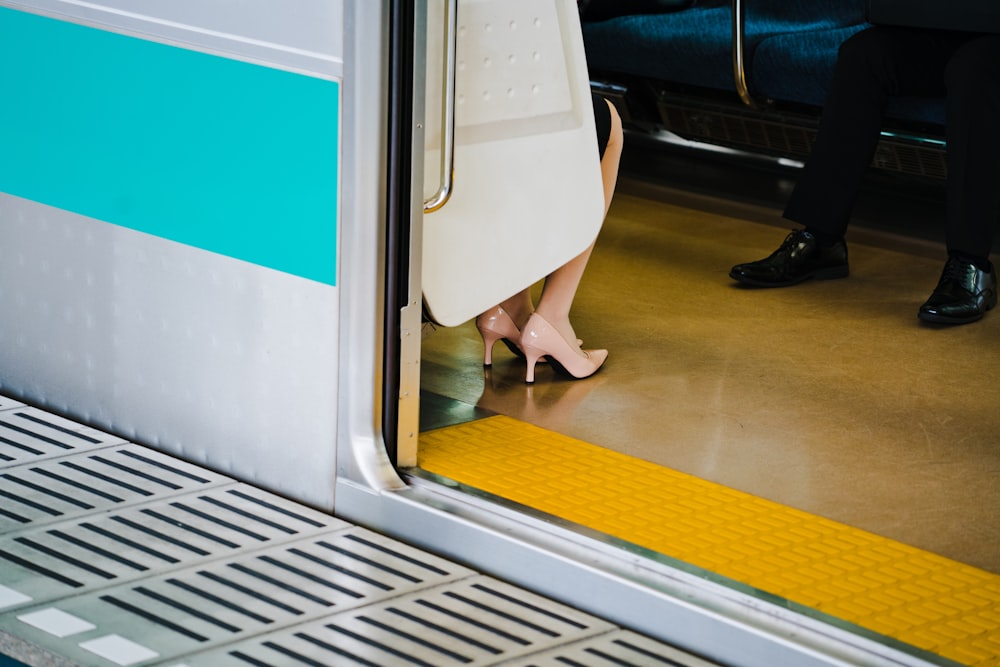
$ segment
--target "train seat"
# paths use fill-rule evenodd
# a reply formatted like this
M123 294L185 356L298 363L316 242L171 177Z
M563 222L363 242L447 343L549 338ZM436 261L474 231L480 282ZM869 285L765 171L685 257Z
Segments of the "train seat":
M840 44L867 25L867 0L746 0L742 34L745 89L740 93L739 78L734 75L734 41L733 18L737 0L672 0L673 4L637 14L624 3L618 12L603 6L599 12L591 9L599 0L593 0L583 13L583 32L588 64L594 85L621 97L623 119L663 127L688 138L744 148L743 144L765 135L788 134L784 139L748 147L788 156L806 155L829 85ZM887 111L886 126L891 136L906 136L924 155L911 173L941 177L944 106L941 101L922 98L894 98ZM761 128L747 132L747 141L732 133L756 122Z
M842 28L774 35L763 40L755 51L749 78L754 94L761 98L821 107L824 103L835 62L837 50L842 42L866 25L862 24ZM886 114L890 120L920 123L930 127L942 126L944 122L944 102L939 99L919 97L899 97L890 99Z
M588 21L586 13L583 29L588 62L592 71L605 71L640 76L661 81L732 91L730 10L728 0L700 0L688 8L676 12L620 16L601 21Z
M732 0L697 0L679 11L614 16L603 20L593 20L587 12L584 16L584 36L589 65L595 70L627 73L660 80L726 91L734 90L732 67ZM820 46L812 42L817 35L846 36L863 25L865 19L864 0L831 3L820 0L748 0L744 43L751 63L757 47L773 37L791 38L810 59L834 60L839 42L828 39ZM802 81L806 88L814 88L812 82ZM800 81L794 80L787 84L794 88Z

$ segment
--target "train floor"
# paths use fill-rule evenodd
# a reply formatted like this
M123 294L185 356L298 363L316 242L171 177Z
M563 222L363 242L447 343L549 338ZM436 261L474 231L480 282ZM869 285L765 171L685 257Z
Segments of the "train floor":
M661 487L692 478L707 487L697 487L693 494L736 493L770 504L779 512L803 513L826 526L839 526L848 542L855 538L884 540L904 548L900 568L924 559L975 574L985 595L981 615L964 637L973 643L983 640L975 651L950 655L964 664L1000 664L1000 312L989 313L980 323L948 328L921 324L915 314L932 290L944 263L939 193L933 189L902 193L884 184L871 184L858 204L858 215L848 234L851 277L841 280L809 282L787 289L744 289L728 278L729 267L773 251L793 225L780 217L780 203L791 185L790 172L742 167L736 170L680 160L679 165L663 164L641 154L625 158L620 185L572 311L576 332L590 346L611 351L605 367L596 376L576 382L558 376L551 368L536 370L536 384L524 384L524 362L498 345L492 368L483 369L481 342L473 323L425 332L421 382L428 407L424 413L425 438L461 464L448 466L448 457L431 446L420 464L462 481L477 464L436 433L482 415L497 415L555 435L555 440L537 447L570 448L584 442L599 466L629 471L616 479L613 474L593 482L566 506L602 505L601 485L622 484L619 494L633 495L634 463L644 468ZM630 507L589 527L717 572L715 559L677 545L687 536L680 529L664 542L648 541L641 531L662 520L662 498L645 495L645 507ZM507 487L477 478L467 483L541 511L559 515L559 506L537 506L535 492L519 492L516 474L531 486L536 474L515 473ZM773 594L791 569L786 552L770 576L728 575ZM830 610L830 598L814 591L780 590L781 595ZM892 613L846 611L837 614L870 628L894 634L872 617ZM499 453L490 465L512 456L532 458L538 448ZM532 459L523 466L533 470L555 465L551 458ZM688 503L690 514L708 510Z

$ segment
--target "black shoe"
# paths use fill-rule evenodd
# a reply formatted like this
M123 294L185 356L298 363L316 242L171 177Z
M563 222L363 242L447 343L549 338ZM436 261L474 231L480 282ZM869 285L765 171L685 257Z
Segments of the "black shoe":
M730 277L743 284L761 287L778 287L794 285L809 279L830 279L847 277L849 273L846 243L842 239L827 247L820 246L815 236L804 230L791 231L779 248L766 259L734 266L729 273Z
M962 324L976 321L997 304L997 279L994 266L988 271L980 269L974 264L952 256L947 261L938 284L931 296L919 309L918 318L927 322L949 324Z

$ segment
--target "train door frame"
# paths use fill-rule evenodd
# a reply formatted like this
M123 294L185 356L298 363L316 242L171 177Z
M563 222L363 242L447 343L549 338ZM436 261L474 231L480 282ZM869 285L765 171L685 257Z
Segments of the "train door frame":
M419 199L423 182L423 153L417 148L423 145L425 100L421 74L426 64L416 55L424 52L424 44L418 37L426 33L426 3L390 0L389 18L388 101L386 248L386 314L382 421L385 444L389 458L398 467L416 467L419 426L420 386L420 346L422 326L420 271L423 202Z
M803 667L916 664L911 656L849 629L761 600L757 592L737 587L680 564L544 516L423 475L398 458L417 424L415 411L419 405L419 358L404 356L420 348L419 268L411 258L420 256L422 169L416 150L387 146L388 161L411 169L410 177L396 173L396 185L382 190L395 201L386 203L386 229L344 228L344 265L354 278L345 288L342 339L347 350L377 342L375 358L382 360L381 373L371 373L365 355L343 354L342 377L354 396L342 396L336 496L339 515L675 645L726 664L767 667L776 664L795 664ZM397 92L404 77L388 74L412 46L414 91L423 90L421 26L428 19L424 0L414 2L414 43L390 45L380 63L371 59L371 42L390 35L410 20L393 15L401 3L348 0L349 23L356 28L346 36L345 80L358 82L375 77L392 83L381 91L347 87L357 125L345 127L345 170L364 167L364 147L408 134L418 143L424 122L419 94L414 92L409 113L404 102L384 98ZM344 205L349 211L363 204L381 177L369 170L359 184L370 192L345 193ZM388 442L388 455L373 438L371 426L380 416L385 439L397 430L396 448ZM394 109L381 127L359 113L360 109ZM365 400L366 379L383 404L374 406ZM397 123L410 125L386 134L386 127ZM409 201L410 221L399 218ZM410 255L401 259L406 234ZM401 195L405 182L410 184L409 196Z

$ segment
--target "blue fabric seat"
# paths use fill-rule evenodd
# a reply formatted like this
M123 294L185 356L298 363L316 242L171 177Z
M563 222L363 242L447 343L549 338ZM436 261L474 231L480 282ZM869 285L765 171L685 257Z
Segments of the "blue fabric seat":
M593 70L603 70L651 78L662 81L731 91L733 87L730 62L731 18L729 3L723 0L700 2L688 9L668 14L623 16L604 21L587 23L583 26L588 65Z
M749 77L754 94L764 98L821 107L824 103L833 73L837 50L842 43L853 34L865 28L866 24L837 29L776 35L763 40L756 48ZM886 116L892 119L931 125L944 125L944 101L939 99L908 97L890 98Z
M824 104L833 73L837 50L846 39L865 27L862 23L846 27L824 30L795 32L771 36L758 45L751 63L748 75L752 92L757 96L769 99L794 102L818 107Z
M709 90L736 93L732 65L732 10L730 0L696 0L689 8L667 13L615 17L603 21L585 22L583 28L588 63L592 71L617 73L654 80L662 84L676 84ZM751 92L760 98L819 109L825 101L839 46L854 33L866 27L866 0L744 0L747 7L745 41L746 78ZM942 102L935 100L902 98L893 100L888 110L889 118L940 125L944 122Z

